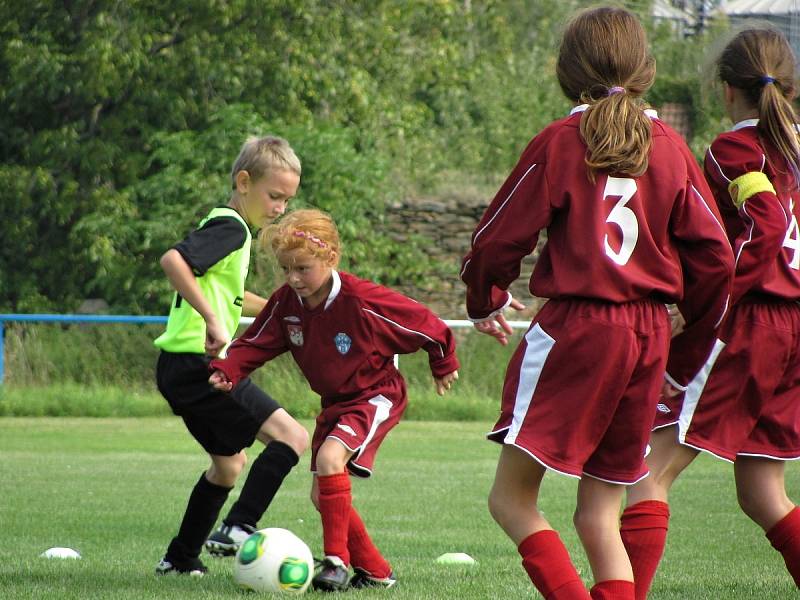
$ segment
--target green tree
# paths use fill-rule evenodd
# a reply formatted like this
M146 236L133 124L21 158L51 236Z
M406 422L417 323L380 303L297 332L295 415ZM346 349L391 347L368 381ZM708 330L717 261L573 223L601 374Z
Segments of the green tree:
M301 200L331 210L342 228L350 268L386 283L418 282L434 270L414 242L397 249L378 233L390 199L467 177L491 181L508 171L529 139L550 121L566 113L568 106L553 75L560 26L571 11L589 3L582 0L309 0L302 2L271 0L65 0L61 2L0 0L0 311L70 310L85 296L103 296L118 310L158 310L165 285L154 262L164 247L182 236L208 206L226 199L224 177L244 135L273 131L284 134L297 147L305 166ZM696 150L720 122L719 112L700 95L702 76L693 67L707 47L708 36L684 41L664 28L653 28L653 45L661 64L653 97L660 102L687 97L695 114ZM646 16L650 2L628 2Z

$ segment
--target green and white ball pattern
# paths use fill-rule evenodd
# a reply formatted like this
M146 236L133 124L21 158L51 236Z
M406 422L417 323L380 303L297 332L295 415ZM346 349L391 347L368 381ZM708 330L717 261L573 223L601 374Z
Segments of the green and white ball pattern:
M314 571L311 551L303 541L290 531L278 528L266 528L253 533L241 546L236 556L234 568L234 579L241 587L260 592L278 592L298 594L306 591L310 584Z

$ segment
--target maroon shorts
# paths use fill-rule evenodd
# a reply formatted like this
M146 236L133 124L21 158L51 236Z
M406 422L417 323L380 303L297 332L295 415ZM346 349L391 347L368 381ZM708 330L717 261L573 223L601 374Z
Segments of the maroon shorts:
M316 473L316 457L321 446L328 439L335 440L354 453L347 464L348 470L352 475L366 478L371 476L375 457L380 446L389 431L398 424L407 406L407 394L404 380L400 377L395 377L382 383L377 387L354 399L330 404L318 415L312 440L311 471Z
M686 389L679 420L679 439L682 443L713 454L732 462L738 456L754 456L783 460L800 459L800 305L794 302L777 301L769 302L744 300L736 306L724 324L718 340L705 365Z
M488 438L494 441L516 446L549 469L576 477L585 475L618 484L633 484L648 474L644 459L659 391L665 370L670 336L670 325L665 304L650 301L616 304L585 300L549 300L538 314L510 362L506 375L500 418Z

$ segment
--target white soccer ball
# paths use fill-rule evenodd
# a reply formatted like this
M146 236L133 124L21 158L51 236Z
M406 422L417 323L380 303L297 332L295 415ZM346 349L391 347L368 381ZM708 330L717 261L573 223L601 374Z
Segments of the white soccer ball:
M314 574L314 564L311 551L303 541L290 531L279 528L267 528L255 532L244 541L236 555L234 569L234 579L241 587L260 592L271 592L301 594L308 589Z

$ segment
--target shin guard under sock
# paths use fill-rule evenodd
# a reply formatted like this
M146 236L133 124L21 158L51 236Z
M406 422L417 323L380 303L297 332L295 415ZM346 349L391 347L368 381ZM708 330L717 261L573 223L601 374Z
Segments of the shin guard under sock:
M349 519L351 511L351 486L349 476L346 472L337 474L317 476L319 492L319 510L322 522L324 552L326 556L337 556L348 566L350 562L348 547L348 537Z
M167 551L166 558L174 564L180 564L182 560L197 558L218 517L219 513L227 498L231 488L219 486L208 481L204 472L193 489L188 502L178 534L171 542Z
M299 457L291 447L281 441L271 441L253 462L239 497L224 520L225 525L235 525L244 524L256 528L257 524L276 494L286 476L298 462Z

